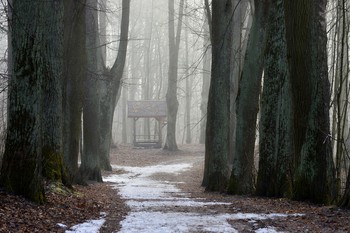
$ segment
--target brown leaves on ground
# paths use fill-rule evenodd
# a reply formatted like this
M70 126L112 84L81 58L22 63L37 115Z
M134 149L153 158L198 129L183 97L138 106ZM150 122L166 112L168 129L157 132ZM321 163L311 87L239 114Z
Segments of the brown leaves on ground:
M125 213L125 206L118 197L117 191L112 189L108 184L100 183L94 183L87 186L75 186L73 193L57 194L50 192L46 192L46 203L43 205L38 205L31 202L20 196L12 195L0 190L0 232L62 232L74 225L93 219L99 219L101 212L112 213L117 223L112 227L118 230L120 221ZM58 223L66 225L67 228L60 227Z

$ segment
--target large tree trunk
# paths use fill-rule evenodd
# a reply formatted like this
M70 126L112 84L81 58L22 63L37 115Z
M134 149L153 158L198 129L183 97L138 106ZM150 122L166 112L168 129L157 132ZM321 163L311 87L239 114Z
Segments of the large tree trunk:
M230 23L234 8L232 0L224 1L213 1L212 8L212 70L208 104L207 115L205 160L205 171L203 183L207 190L214 191L222 191L226 190L229 176L229 170L227 165L228 149L229 144L228 140L229 136L229 120L230 98L230 79L232 72L232 29Z
M243 22L248 6L248 0L234 0L235 11L233 17L233 26L232 24L233 30L233 71L231 77L231 81L230 88L231 86L230 95L230 138L229 151L228 162L229 166L232 166L233 161L234 157L236 137L236 123L237 119L236 114L236 100L238 92L239 82L241 75L243 66L244 54L242 42L243 42L242 38L243 30Z
M61 54L62 50L63 8L63 3L54 1L23 1L13 0L13 13L17 16L12 19L13 72L13 74L9 88L8 105L8 127L5 150L1 174L1 183L8 191L17 193L25 196L36 202L40 203L44 202L44 189L42 179L42 161L44 155L51 163L50 155L55 154L55 158L62 159L61 146L60 114L57 112L60 110L61 88L60 84L62 59ZM48 95L47 88L53 88L52 93ZM62 171L62 164L57 170ZM47 128L51 122L51 128ZM48 119L43 119L45 115Z
M180 40L182 23L183 14L183 10L184 0L180 0L178 19L176 34L175 33L175 21L174 16L175 12L174 7L174 0L169 0L168 6L169 8L169 60L168 83L168 88L166 96L167 107L168 111L167 118L167 134L164 149L172 151L178 150L176 139L176 126L178 107L177 91L178 61L178 57Z
M63 61L62 57L64 48L63 45L64 41L63 34L64 29L63 16L64 16L63 3L59 4L54 8L55 3L51 3L53 10L58 11L53 14L51 10L41 12L45 15L41 16L44 22L51 24L51 28L46 29L46 34L45 42L53 49L46 52L46 67L50 67L43 70L45 76L42 83L43 101L41 118L42 136L43 175L47 179L54 182L62 183L62 179L67 184L67 175L63 168L63 125L63 115L62 111L63 107L62 102L62 75ZM56 33L60 33L58 37Z
M120 94L121 81L123 74L126 58L128 39L129 22L130 6L130 0L122 0L122 11L121 28L119 48L117 57L110 71L105 71L104 75L104 79L105 79L102 83L100 102L101 112L100 131L101 135L100 158L101 167L106 170L111 170L109 158L110 147L112 138L112 127L115 107Z
M113 96L117 96L116 95L117 90L113 90L110 84L110 80L106 81L102 81L100 84L100 123L99 128L100 126L99 133L101 134L100 139L101 139L99 153L101 168L108 171L112 170L110 163L109 157L109 153L112 139L112 126L114 110L113 100Z
M64 40L63 89L63 141L64 165L67 170L69 177L69 181L81 183L82 181L79 174L78 165L79 145L81 134L81 123L83 96L83 81L86 76L86 65L85 24L85 1L73 0L64 0Z
M80 171L84 179L102 181L102 180L99 156L100 136L100 125L99 86L100 72L98 58L98 22L97 1L93 0L87 0L86 15L86 36L87 64L88 70L85 82L85 90L83 110L83 152L81 156L81 162Z
M272 0L267 32L267 45L265 58L264 83L261 99L261 112L259 136L259 167L257 180L256 193L263 196L271 196L282 197L286 195L290 196L292 187L291 178L292 153L291 155L292 138L291 125L292 121L291 114L291 101L290 86L288 76L287 49L285 34L285 28L283 0Z
M293 182L293 198L300 200L308 200L320 203L328 203L333 200L335 188L334 169L331 154L331 147L329 138L329 85L327 68L326 27L325 16L326 0L285 0L286 25L287 47L289 62L291 89L292 91L294 146L294 162L295 170Z
M236 102L237 121L236 130L236 137L234 158L232 172L228 191L233 194L253 194L255 181L254 166L254 154L257 116L259 105L259 99L261 87L261 82L263 67L263 57L266 44L266 29L270 0L265 0L263 1L254 1L255 5L255 9L252 27L249 36L248 45L246 53L245 60L241 77L239 91Z

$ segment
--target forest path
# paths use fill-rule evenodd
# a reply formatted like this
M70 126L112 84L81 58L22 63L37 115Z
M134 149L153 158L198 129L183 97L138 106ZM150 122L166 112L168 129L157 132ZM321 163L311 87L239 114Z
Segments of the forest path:
M204 160L204 146L198 145L182 146L178 152L170 152L159 149L133 149L126 147L121 147L112 154L112 163L114 172L105 176L104 181L109 182L116 188L130 210L125 218L121 223L121 228L119 232L131 233L132 232L144 233L165 232L278 232L278 228L274 227L274 222L280 223L287 219L294 219L301 218L303 214L281 211L274 213L270 210L261 211L256 208L245 209L246 202L254 207L254 203L250 203L253 199L223 195L216 193L206 193L201 186Z
M120 146L111 153L112 172L104 173L104 185L113 187L117 190L109 190L108 194L117 197L115 203L106 203L112 207L98 219L74 226L66 232L95 232L108 233L115 232L138 233L219 232L253 232L262 233L267 232L271 233L278 232L350 232L350 210L340 209L334 206L323 206L302 202L292 201L285 198L264 198L249 196L236 196L210 192L206 192L201 185L204 161L204 146L198 145L183 145L178 152L170 152L159 149L135 149L130 146Z

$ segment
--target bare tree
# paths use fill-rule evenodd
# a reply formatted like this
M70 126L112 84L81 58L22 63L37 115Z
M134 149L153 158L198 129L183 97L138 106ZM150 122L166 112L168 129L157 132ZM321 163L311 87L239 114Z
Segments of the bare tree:
M103 75L104 79L101 83L101 87L100 92L101 95L100 100L100 111L101 116L100 127L101 139L100 152L99 152L101 167L107 170L111 170L111 166L109 160L109 154L112 137L112 127L115 107L120 95L121 83L122 78L126 59L128 40L129 26L130 4L130 0L122 0L122 15L120 29L120 40L117 57L114 62L114 63L110 70L106 69Z
M177 90L178 68L178 59L180 40L182 24L183 12L184 0L180 0L179 9L177 28L175 33L175 19L174 0L169 0L168 4L169 16L169 60L168 83L168 87L166 97L168 111L167 124L167 134L164 149L173 151L178 150L176 139L176 124L178 108Z
M80 173L84 179L102 181L99 153L100 141L100 113L99 72L100 64L98 60L98 47L99 43L98 36L98 20L97 1L93 0L87 0L86 5L86 37L87 71L87 75L85 80L84 93L83 118L83 152L81 156L81 160Z
M212 8L212 29L211 33L212 43L212 65L211 82L209 92L207 115L205 161L205 165L204 176L202 185L208 190L213 191L222 191L226 190L229 177L229 169L227 165L227 161L229 146L228 138L229 136L229 120L230 98L230 79L232 71L232 33L231 18L234 8L232 0L224 1L213 1Z
M254 192L255 175L254 172L254 156L257 116L259 105L259 99L261 88L261 81L263 69L263 59L266 42L266 28L269 11L270 0L259 1L257 0L254 3L254 9L253 22L249 36L243 69L240 80L236 106L237 117L235 149L233 165L230 181L229 190L230 193L239 194L250 194Z

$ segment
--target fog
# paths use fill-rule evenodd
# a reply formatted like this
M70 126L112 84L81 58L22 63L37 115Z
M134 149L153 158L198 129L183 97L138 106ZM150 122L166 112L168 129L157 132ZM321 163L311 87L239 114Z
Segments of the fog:
M122 90L115 113L113 131L113 142L118 143L131 143L133 138L132 128L133 120L127 117L127 111L126 104L128 100L165 100L167 86L169 58L168 31L168 2L161 0L146 0L144 1L131 1L129 33L129 40L126 65L124 71ZM203 73L209 73L209 70L203 70L203 57L209 44L205 44L205 36L204 23L204 11L202 1L194 0L185 2L184 15L182 22L178 69L178 84L177 91L179 103L179 110L177 116L177 142L181 144L186 142L186 134L190 133L191 139L187 142L198 143L200 130L200 122L203 117L200 110L203 79ZM107 31L106 36L107 64L111 66L115 58L118 45L118 38L121 10L120 1L107 1ZM154 119L140 119L137 123L137 134L146 135L148 131L153 136L156 125ZM190 121L186 115L186 95L190 100ZM175 0L175 28L177 27L179 2ZM146 122L151 121L149 130Z

